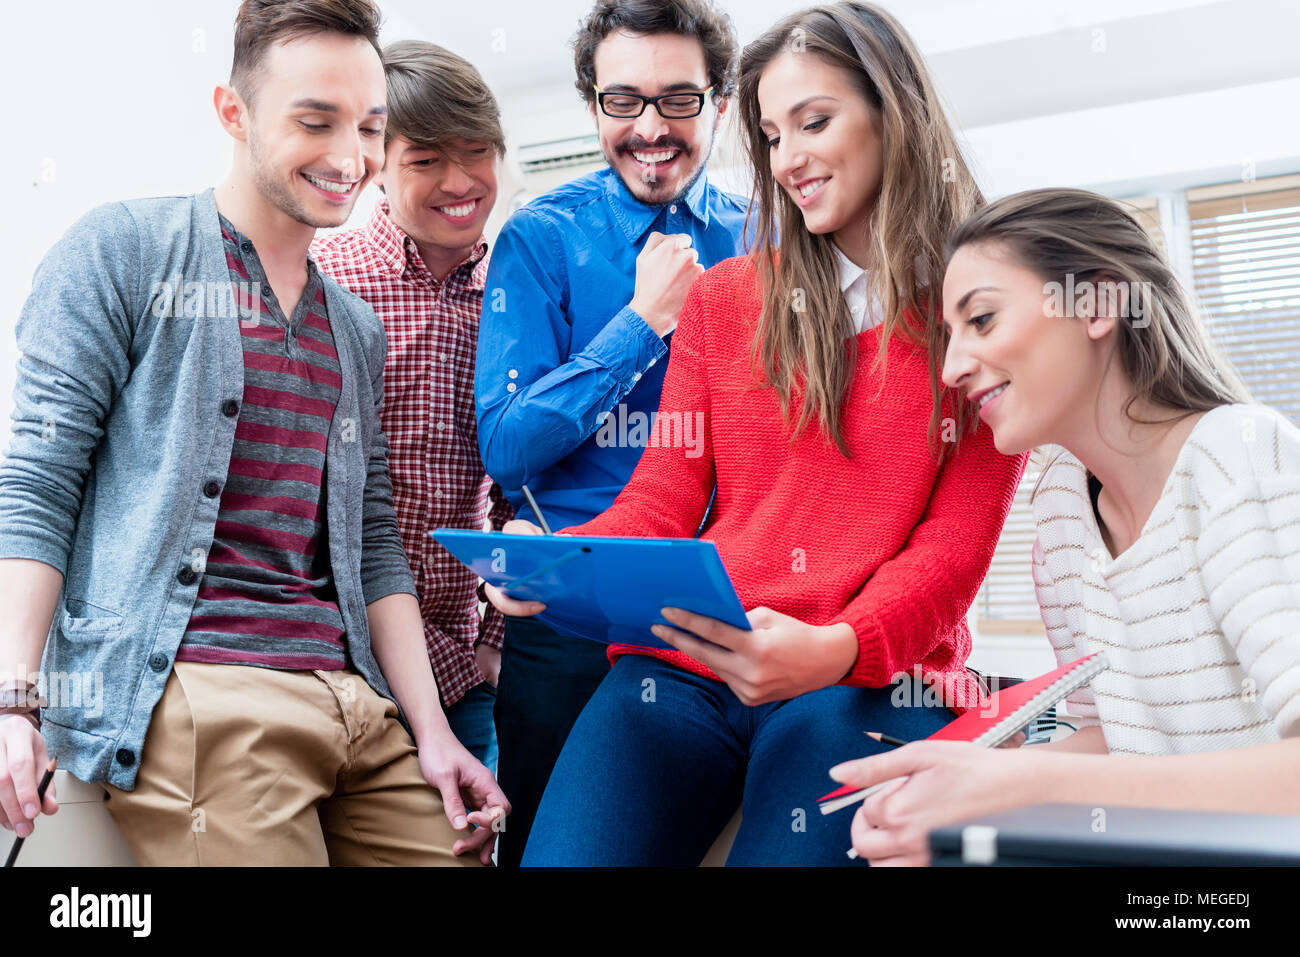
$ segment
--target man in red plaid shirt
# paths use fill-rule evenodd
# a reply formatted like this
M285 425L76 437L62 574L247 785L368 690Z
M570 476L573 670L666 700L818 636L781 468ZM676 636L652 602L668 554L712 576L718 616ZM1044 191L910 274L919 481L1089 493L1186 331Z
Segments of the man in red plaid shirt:
M504 628L502 616L490 604L481 622L475 576L427 535L437 527L483 528L487 517L498 530L514 511L484 470L478 449L474 399L474 364L488 256L483 230L497 195L497 166L506 149L497 103L477 71L462 58L428 42L402 41L383 50L389 107L384 166L377 179L386 194L364 227L319 238L310 250L320 269L370 304L385 326L388 342L380 423L391 445L390 468L398 526L419 594L427 647L449 724L467 749L495 773L497 743L492 716Z

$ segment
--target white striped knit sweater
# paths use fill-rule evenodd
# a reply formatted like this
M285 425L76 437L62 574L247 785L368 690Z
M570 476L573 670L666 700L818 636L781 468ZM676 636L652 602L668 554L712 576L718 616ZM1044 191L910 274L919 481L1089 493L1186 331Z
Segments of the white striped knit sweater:
M1033 577L1046 631L1061 664L1104 649L1112 666L1067 701L1084 726L1100 722L1109 749L1114 753L1173 754L1236 748L1300 734L1300 431L1281 414L1263 405L1236 404L1212 409L1196 423L1140 536L1124 553L1113 559L1101 538L1083 465L1064 450L1042 472L1032 501L1038 536L1033 550Z

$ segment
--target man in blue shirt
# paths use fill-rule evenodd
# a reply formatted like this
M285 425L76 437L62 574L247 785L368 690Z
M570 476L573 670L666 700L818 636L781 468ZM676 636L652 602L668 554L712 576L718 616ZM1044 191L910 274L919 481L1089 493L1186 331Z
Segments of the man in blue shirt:
M707 0L599 0L574 39L577 85L592 113L608 168L568 183L517 211L499 233L487 278L475 380L479 442L486 470L505 490L521 518L538 521L520 491L527 484L553 530L583 522L607 508L629 480L650 432L609 426L652 418L658 406L672 333L690 286L703 269L742 252L746 202L711 185L704 170L735 85L736 40L730 19ZM533 620L508 618L496 706L499 782L514 808L498 843L498 864L517 865L552 767L578 715L609 667L603 645L559 635Z

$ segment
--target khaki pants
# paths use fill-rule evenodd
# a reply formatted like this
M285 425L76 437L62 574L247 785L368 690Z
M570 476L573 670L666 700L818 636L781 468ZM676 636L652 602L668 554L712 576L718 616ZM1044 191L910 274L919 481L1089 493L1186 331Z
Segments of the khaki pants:
M105 804L141 865L481 865L476 854L452 855L452 844L469 832L456 832L445 817L440 796L423 778L411 737L396 718L396 705L376 693L355 671L282 671L257 667L177 661L151 720L134 791L125 791L106 784Z

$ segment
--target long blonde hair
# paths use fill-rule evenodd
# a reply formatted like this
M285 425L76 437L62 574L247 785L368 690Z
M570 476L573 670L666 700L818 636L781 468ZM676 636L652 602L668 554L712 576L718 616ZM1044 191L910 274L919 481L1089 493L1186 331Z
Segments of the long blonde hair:
M813 419L844 455L849 455L841 426L842 403L854 375L857 357L852 322L839 284L837 263L830 236L808 233L797 205L771 174L769 141L761 126L757 89L761 74L771 61L789 47L848 71L880 120L883 160L882 183L869 221L868 293L886 309L875 364L883 390L886 343L896 334L930 352L943 329L940 314L945 241L952 229L984 201L965 163L921 57L905 30L883 10L867 3L841 2L794 13L743 49L738 104L755 179L749 214L757 219L752 256L763 282L763 310L751 352L752 364L761 356L763 376L777 391L786 421L790 422L793 391L802 384L804 395L794 432L797 437ZM949 445L939 443L941 385L938 367L931 361L930 382L933 404L928 438L941 460ZM976 421L964 402L956 409L958 436ZM915 310L924 321L921 329L903 320L905 310Z
M1209 410L1225 404L1254 402L1240 378L1212 341L1192 301L1151 236L1119 202L1086 190L1054 188L1028 191L1007 196L985 206L955 230L949 242L948 259L965 245L995 243L1047 283L1090 282L1102 275L1130 290L1142 290L1141 322L1120 321L1117 325L1116 355L1134 390L1122 410L1132 422L1158 425L1170 420L1146 420L1135 417L1130 409L1139 399L1186 414ZM937 353L940 362L946 348L946 333Z

